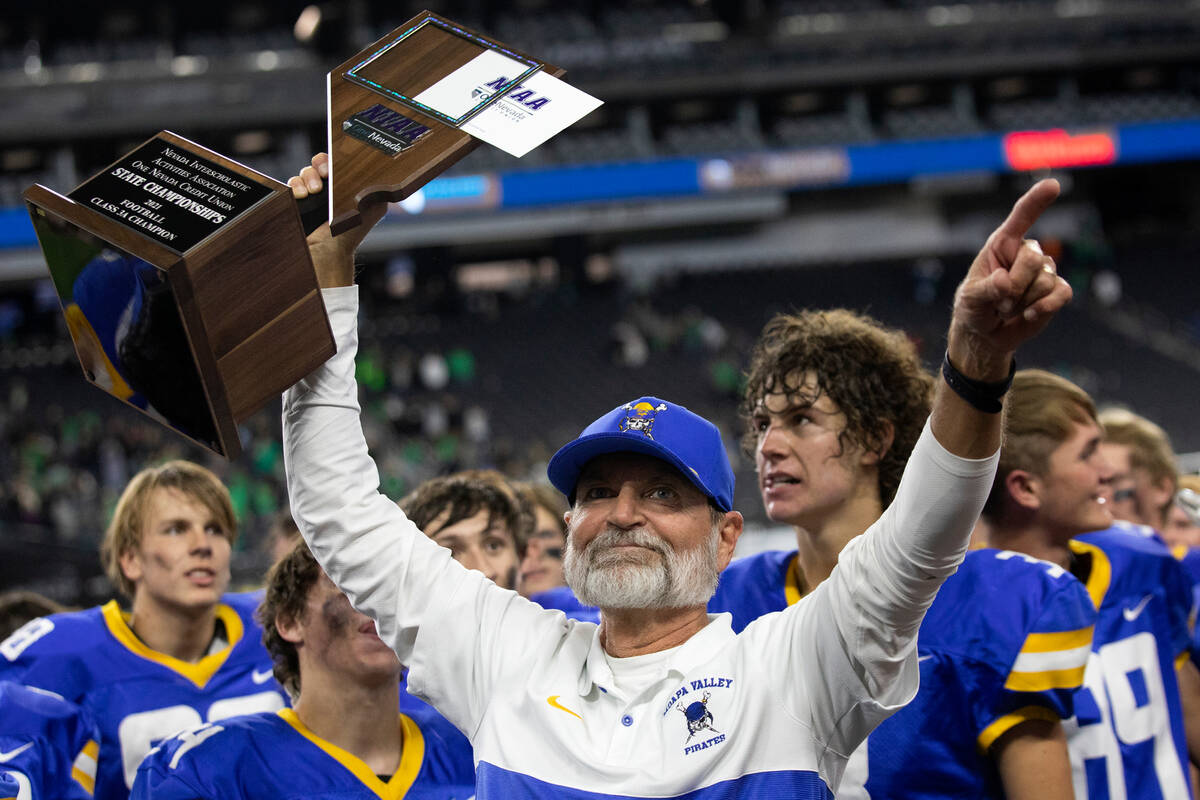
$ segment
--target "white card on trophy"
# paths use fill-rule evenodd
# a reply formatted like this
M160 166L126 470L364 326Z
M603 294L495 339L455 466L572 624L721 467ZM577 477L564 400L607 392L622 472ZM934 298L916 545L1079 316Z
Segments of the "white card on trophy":
M508 90L505 95L461 125L462 130L517 157L524 155L601 105L601 101L546 73L536 72L520 84ZM492 51L486 51L416 96L414 100L450 116L459 117L528 68L525 64Z

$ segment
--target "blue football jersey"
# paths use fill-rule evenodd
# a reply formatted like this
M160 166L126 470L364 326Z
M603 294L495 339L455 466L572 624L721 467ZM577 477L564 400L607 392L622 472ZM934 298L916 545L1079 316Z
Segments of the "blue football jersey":
M599 624L600 617L598 608L582 604L574 594L570 587L564 585L531 595L529 599L547 609L563 611L567 618Z
M0 800L19 800L19 794L21 787L15 775L10 775L0 766Z
M1172 553L1181 564L1192 586L1193 614L1200 605L1200 548L1189 548L1183 544L1172 549ZM1200 629L1195 624L1194 617L1192 623L1192 636L1190 649L1192 662L1200 668Z
M94 786L98 745L95 727L79 707L50 692L9 682L0 682L0 775L6 775L14 787L11 796L68 800L90 800ZM0 797L5 796L4 784L0 783Z
M802 594L797 551L766 551L732 561L720 574L717 590L707 606L710 613L731 613L733 630L740 633L750 622L768 613L782 610L799 601Z
M140 767L131 798L135 800L244 800L305 798L309 800L401 800L466 800L474 795L473 762L445 744L440 726L419 724L404 714L398 716L405 740L399 766L389 779L375 775L361 759L317 736L304 725L292 709L272 713L256 714L224 720L186 731L153 750Z
M1125 526L1078 536L1070 544L1077 563L1073 570L1083 579L1099 613L1084 685L1076 697L1076 718L1066 724L1077 798L1096 800L1115 798L1190 798L1186 746L1176 667L1187 656L1191 638L1192 590L1183 568L1157 539L1130 532Z
M399 684L399 692L398 711L409 716L416 714L437 713L433 707L421 699L409 693L407 684L408 672L406 668L401 676Z
M0 644L0 680L11 680L50 690L81 706L96 723L100 734L95 796L99 800L122 800L127 797L140 761L157 743L184 729L236 715L280 709L287 704L287 695L272 675L272 660L261 643L261 631L252 617L261 594L227 594L217 609L218 620L223 624L228 645L195 663L184 662L148 648L134 635L115 600L102 607L34 619Z
M1083 585L1060 566L1010 551L982 549L969 552L957 573L945 581L921 625L918 640L920 688L914 700L876 728L850 759L837 798L908 798L918 800L953 797L1003 798L1005 794L989 748L1007 731L1022 722L1035 719L1060 720L1072 717L1074 692L1082 685L1097 614Z
M412 719L422 730L432 730L437 732L441 750L469 765L474 763L473 749L467 737L457 728L442 716L435 708L408 691L407 681L408 673L405 669L400 681L399 689L398 712Z

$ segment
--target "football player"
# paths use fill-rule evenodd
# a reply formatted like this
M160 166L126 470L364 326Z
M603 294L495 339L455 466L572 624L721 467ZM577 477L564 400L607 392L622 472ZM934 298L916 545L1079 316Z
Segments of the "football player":
M1097 416L1104 432L1100 449L1112 472L1108 505L1113 518L1163 531L1178 487L1178 472L1169 439L1161 427L1147 419L1124 409L1108 408Z
M563 611L568 618L599 623L599 609L580 602L565 581L563 561L566 543L566 527L563 516L566 508L561 495L548 484L530 484L518 485L518 490L528 498L535 512L536 525L529 537L521 564L519 593L545 608Z
M468 568L477 570L504 589L515 589L526 537L533 526L533 512L520 497L514 487L495 471L476 470L428 480L400 501L399 506L434 541L450 550L454 558Z
M450 551L454 559L466 567L480 572L502 588L514 590L521 561L520 549L534 523L532 508L521 499L515 487L494 470L472 470L427 480L397 504L430 538ZM400 709L408 713L436 714L433 708L408 692L406 670L401 681Z
M524 556L521 563L518 587L521 595L535 599L537 595L565 585L562 562L566 541L566 528L563 515L567 509L559 493L547 484L517 484L517 489L530 503L534 510L535 524L527 542Z
M80 708L51 692L9 682L0 682L0 779L6 778L11 782L10 796L22 800L91 800L96 776L97 736L94 726ZM5 797L5 783L0 780L0 797Z
M470 748L462 734L436 714L415 717L397 712L401 665L393 651L377 635L374 621L353 609L345 595L335 587L302 542L272 568L259 617L276 676L295 698L294 708L227 719L186 731L153 750L139 770L132 797L150 800L256 800L260 798L336 797L345 799L465 800L474 794L474 769Z
M1169 437L1161 427L1147 419L1123 408L1109 408L1100 412L1098 418L1105 433L1100 449L1114 471L1105 495L1114 518L1114 527L1126 526L1131 533L1164 541L1181 564L1192 586L1193 605L1200 603L1200 550L1189 539L1186 526L1187 514L1179 499L1187 497L1183 485L1186 478L1180 476ZM1185 726L1197 726L1186 731L1190 747L1200 736L1200 722L1185 714ZM1200 631L1193 626L1191 649L1193 665L1200 661ZM1190 671L1180 674L1182 696L1188 700L1188 679L1192 676ZM1191 781L1194 792L1200 785L1200 774L1192 763Z
M947 579L921 625L918 642L921 689L909 705L881 724L851 758L837 797L927 798L955 796L1040 798L1070 796L1070 770L1060 719L1071 716L1071 692L1081 684L1094 615L1083 587L1062 569L991 550L970 551L958 572ZM793 605L829 576L844 547L877 519L892 500L906 462L928 412L932 378L920 365L913 345L904 334L844 309L777 316L767 325L754 351L743 408L747 424L746 445L755 455L764 505L771 520L792 525L796 533L798 550L763 553L733 562L724 572L709 611L730 611L738 629L764 614Z
M1161 533L1170 546L1195 549L1200 546L1200 475L1188 474L1179 477L1179 489L1176 493L1173 504L1168 512L1165 528Z
M127 612L114 600L100 607L32 620L0 644L0 678L48 689L81 706L100 728L95 794L97 800L118 800L127 797L139 762L155 744L183 729L238 714L283 708L287 695L275 679L253 615L259 596L224 594L230 579L230 555L237 525L227 489L211 471L189 462L174 461L139 472L123 491L101 546L101 556L110 580L131 602Z
M933 380L920 363L913 346L902 332L887 329L846 309L777 316L764 329L755 347L742 406L746 429L742 445L755 453L759 484L767 516L796 530L797 550L765 553L735 561L724 571L709 610L732 612L735 631L762 615L794 604L828 576L846 544L874 523L893 499L907 461L929 414Z
M1192 602L1190 584L1181 566L1157 539L1114 524L1106 495L1113 472L1102 451L1103 432L1093 402L1082 389L1063 378L1036 369L1018 372L1008 402L1005 440L993 490L983 511L990 522L990 544L1031 555L1069 570L1084 583L1099 613L1083 686L1075 698L1075 717L1066 724L1077 798L1188 798L1188 746L1196 737L1185 736L1185 719L1194 724L1200 709L1196 699L1200 676L1188 656Z

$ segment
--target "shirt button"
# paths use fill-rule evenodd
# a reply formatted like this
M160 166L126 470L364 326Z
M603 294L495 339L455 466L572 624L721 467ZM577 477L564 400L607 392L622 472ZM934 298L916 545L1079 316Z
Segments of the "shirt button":
M624 726L628 727L632 725L634 720L630 715L626 714L621 718L621 722Z

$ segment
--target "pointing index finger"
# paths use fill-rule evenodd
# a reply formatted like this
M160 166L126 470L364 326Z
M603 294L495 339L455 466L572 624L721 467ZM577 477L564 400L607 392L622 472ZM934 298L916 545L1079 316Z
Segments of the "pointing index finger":
M1011 212L995 233L1000 237L1022 240L1036 221L1057 198L1061 190L1058 181L1053 179L1043 179L1033 186L1015 203Z

